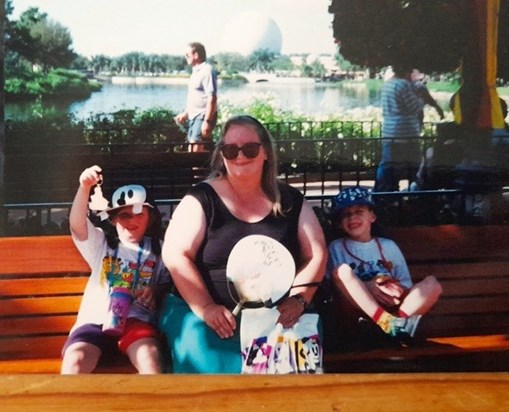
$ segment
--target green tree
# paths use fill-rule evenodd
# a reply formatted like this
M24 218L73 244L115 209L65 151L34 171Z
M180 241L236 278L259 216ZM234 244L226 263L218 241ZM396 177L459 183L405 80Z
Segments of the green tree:
M319 60L320 59L316 59L310 64L312 71L312 76L316 78L322 78L326 75L326 70L324 66Z
M101 54L102 55L98 55L92 56L91 61L91 67L95 74L99 74L100 72L109 71L110 71L110 67L112 59L106 56Z
M274 70L273 64L276 58L276 53L267 49L258 49L253 52L249 57L250 63L250 68L260 72L270 72Z
M220 53L213 56L216 62L216 68L219 73L232 74L249 70L250 60L239 53Z
M91 67L91 63L89 59L85 56L81 55L77 55L77 56L74 60L71 65L71 69L80 70L86 70L90 68Z
M479 31L486 19L482 15L485 11L479 11L482 6L495 6L493 0L478 1L474 0L345 0L333 0L328 10L334 15L333 24L333 34L340 47L341 54L352 63L371 68L377 68L397 64L409 67L416 67L425 72L451 72L461 67L462 85L459 93L461 97L462 124L477 127L480 108L487 88L480 38L487 33ZM498 78L509 80L509 0L500 0L500 8L498 22Z
M341 70L345 71L349 71L356 70L360 69L360 66L352 64L351 62L344 58L342 54L338 52L334 56L336 64Z
M178 56L164 55L163 58L165 62L166 72L179 72L186 69L188 66L186 60L184 56Z
M464 0L430 0L424 1L410 0L406 1L394 0L333 0L328 11L334 14L333 25L333 34L338 42L341 54L352 63L362 66L377 69L393 64L409 64L426 72L441 71L452 71L457 68L469 27L465 22L469 20Z
M48 18L47 14L40 12L38 8L32 7L21 14L19 20L10 22L9 27L9 32L6 38L6 49L28 60L30 63L40 65L45 72L57 67L70 67L73 61L77 57L72 48L72 39L68 30L58 23Z
M295 69L294 65L289 56L284 55L280 55L275 57L275 59L273 63L274 70L279 71L291 71Z

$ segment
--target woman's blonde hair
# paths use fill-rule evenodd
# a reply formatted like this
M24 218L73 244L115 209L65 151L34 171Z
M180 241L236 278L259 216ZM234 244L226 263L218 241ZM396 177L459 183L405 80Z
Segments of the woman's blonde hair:
M266 127L254 117L247 115L240 115L229 118L223 126L220 140L216 145L211 157L211 171L209 178L225 177L227 172L221 152L221 149L224 144L224 137L229 129L233 125L239 125L249 127L256 132L267 155L263 168L262 177L262 189L269 199L273 202L273 206L272 210L275 215L284 215L281 202L281 194L279 188L277 176L277 155L273 139Z

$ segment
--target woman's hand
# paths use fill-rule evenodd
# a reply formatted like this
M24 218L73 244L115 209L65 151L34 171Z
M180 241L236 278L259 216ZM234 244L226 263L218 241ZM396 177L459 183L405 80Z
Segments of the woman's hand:
M236 322L235 318L231 312L225 307L214 303L211 303L203 309L203 319L206 324L217 333L217 335L223 339L229 338L233 336L236 326Z
M289 328L293 326L297 322L304 311L305 308L303 306L298 300L290 296L283 301L277 308L280 313L277 323L281 323L284 328Z

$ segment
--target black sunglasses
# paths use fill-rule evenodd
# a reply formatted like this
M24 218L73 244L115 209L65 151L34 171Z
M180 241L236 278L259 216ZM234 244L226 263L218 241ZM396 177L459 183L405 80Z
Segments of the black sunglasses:
M239 152L242 151L244 156L249 159L252 159L257 157L259 153L260 149L261 143L256 143L247 143L241 147L234 144L225 144L221 146L221 152L224 157L228 160L232 160L238 157Z

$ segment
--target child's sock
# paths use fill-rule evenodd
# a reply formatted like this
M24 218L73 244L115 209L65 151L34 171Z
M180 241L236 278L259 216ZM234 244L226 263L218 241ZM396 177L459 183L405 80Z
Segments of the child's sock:
M376 323L384 332L389 334L391 333L392 325L393 320L395 317L386 311L381 308L378 308L373 317L373 319Z

